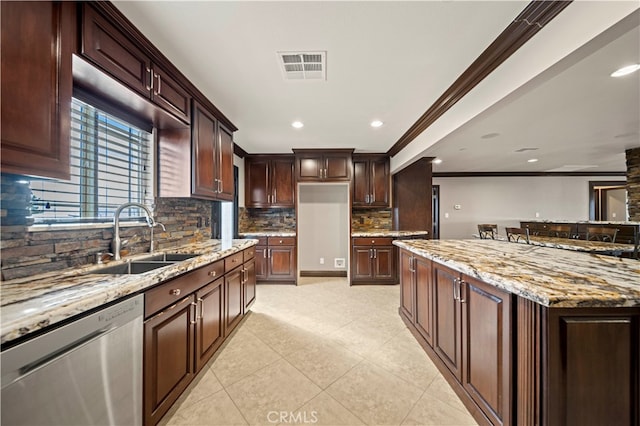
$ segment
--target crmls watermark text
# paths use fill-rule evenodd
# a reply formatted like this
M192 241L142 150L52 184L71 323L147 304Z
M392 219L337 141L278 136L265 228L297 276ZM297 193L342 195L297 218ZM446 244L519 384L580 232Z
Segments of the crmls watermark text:
M267 420L271 423L294 423L301 424L299 423L309 424L318 423L318 418L316 411L309 411L311 412L303 411L294 412L286 411L269 411L267 415Z

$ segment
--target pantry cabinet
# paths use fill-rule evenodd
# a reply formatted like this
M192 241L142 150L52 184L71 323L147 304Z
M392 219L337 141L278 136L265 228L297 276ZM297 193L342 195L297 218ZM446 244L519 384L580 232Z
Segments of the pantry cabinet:
M353 149L294 149L296 178L298 182L329 182L350 181L352 177L352 157Z
M290 156L253 155L245 157L245 206L249 208L291 208L295 207L295 198L294 157Z
M389 157L385 155L353 154L353 180L352 203L352 207L365 207L388 208L390 205L390 174Z
M0 158L3 172L63 179L70 179L70 109L72 93L72 54L76 49L76 5L72 2L38 1L4 1L0 3L1 26L0 52L1 58L1 147Z

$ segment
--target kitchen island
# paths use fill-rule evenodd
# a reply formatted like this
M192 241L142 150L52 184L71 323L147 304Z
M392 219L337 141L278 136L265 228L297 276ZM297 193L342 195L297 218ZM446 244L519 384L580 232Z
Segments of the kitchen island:
M638 425L640 400L640 261L492 240L412 240L394 242L400 249L401 287L400 316L480 424L556 425L573 424L586 425L625 424Z

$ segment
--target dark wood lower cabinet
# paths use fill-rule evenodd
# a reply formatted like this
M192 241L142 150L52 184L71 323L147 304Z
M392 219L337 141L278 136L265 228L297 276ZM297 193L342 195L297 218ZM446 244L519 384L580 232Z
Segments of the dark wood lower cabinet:
M590 426L613 425L640 426L640 307L600 308L563 308L545 307L402 249L399 256L401 269L400 316L479 424L485 425L567 425Z
M155 425L169 409L192 380L195 374L194 367L194 345L195 305L194 296L192 295L181 300L177 303L163 310L145 321L144 326L145 349L144 354L144 424L149 425Z
M243 269L239 267L225 275L225 291L226 297L225 307L226 311L225 318L225 336L228 336L235 328L239 323L242 318L244 309L243 298Z
M220 278L199 290L196 294L196 302L198 305L196 323L196 371L199 371L206 363L220 346L224 340L224 300L224 278Z
M144 425L151 426L157 424L198 373L206 364L240 322L255 300L255 246L242 251L160 284L145 292L144 353Z
M361 238L357 237L352 239L351 274L351 284L395 284L398 282L397 261L397 249L392 244L392 238Z
M296 241L295 237L260 237L258 245L255 248L255 277L257 283L263 283L267 282L278 283L296 283L297 279L297 264Z
M511 311L511 294L500 290L490 285L467 276L462 277L460 301L462 309L462 369L461 382L464 389L494 425L511 424L512 366Z
M462 346L461 307L457 295L459 288L460 273L435 263L433 267L434 334L433 348L455 377L460 381L462 373Z

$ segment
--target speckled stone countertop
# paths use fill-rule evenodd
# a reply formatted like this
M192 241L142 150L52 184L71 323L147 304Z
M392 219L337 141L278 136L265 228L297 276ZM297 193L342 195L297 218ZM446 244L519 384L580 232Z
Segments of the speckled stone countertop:
M433 260L448 267L545 306L554 307L623 307L640 306L640 261L543 247L492 240L396 240L394 244L413 253Z
M579 221L561 220L543 219L533 219L529 220L522 220L522 222L543 223L555 223L582 224L605 225L631 225L640 226L640 222L636 221L589 221L587 220Z
M0 343L4 343L118 299L141 291L179 275L255 245L258 241L254 239L233 240L231 247L222 249L220 240L213 240L156 252L154 254L166 252L175 253L198 254L196 257L140 274L123 275L93 274L91 272L106 265L90 265L23 278L5 281L0 284L1 293L0 312L1 325L0 330ZM109 266L143 258L150 255L146 253L131 256L121 261L109 261Z
M364 231L352 232L351 235L353 237L384 237L397 238L428 235L430 233L427 231L402 231L380 230L374 230L370 231Z
M296 231L261 231L259 232L241 232L238 234L240 238L263 237L296 237Z

